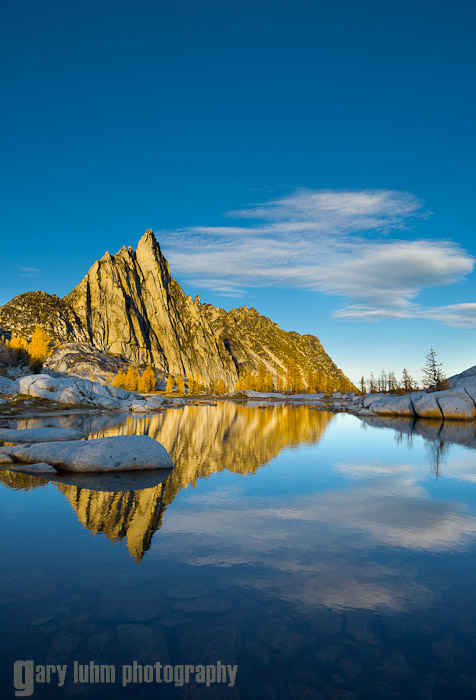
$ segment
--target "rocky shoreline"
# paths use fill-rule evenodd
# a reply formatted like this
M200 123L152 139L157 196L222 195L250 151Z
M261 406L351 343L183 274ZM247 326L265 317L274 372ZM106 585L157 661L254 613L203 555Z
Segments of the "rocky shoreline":
M172 396L161 393L143 394L128 391L94 381L73 376L53 377L47 374L23 376L15 380L0 376L0 417L8 418L14 408L35 414L39 409L44 416L46 411L74 412L80 410L125 411L144 414L189 405L211 405L221 400L244 401L259 408L277 404L296 404L333 412L347 412L362 417L368 416L421 418L428 419L472 421L476 420L476 365L464 372L449 379L450 388L440 391L422 390L401 395L380 393L357 395L353 392L344 393L336 392L327 397L325 393L303 394L287 394L246 390L218 396L205 394Z

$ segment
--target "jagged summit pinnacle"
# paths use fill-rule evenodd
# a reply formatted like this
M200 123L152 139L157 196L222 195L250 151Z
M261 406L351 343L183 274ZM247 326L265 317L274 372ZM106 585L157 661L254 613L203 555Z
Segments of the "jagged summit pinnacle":
M143 244L145 244L153 247L158 246L159 246L159 244L155 235L152 229L146 229L145 233L142 236L139 241L138 245Z

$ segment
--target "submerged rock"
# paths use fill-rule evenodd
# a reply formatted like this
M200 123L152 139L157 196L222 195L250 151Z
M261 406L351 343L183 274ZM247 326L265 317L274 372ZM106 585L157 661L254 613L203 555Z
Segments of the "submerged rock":
M10 472L11 471L41 476L46 475L58 475L58 471L54 467L49 464L42 462L39 463L22 465L16 465L9 468Z
M19 443L38 443L58 441L71 441L84 439L86 435L74 429L48 427L46 428L26 429L22 430L10 429L0 429L0 439L6 442Z
M19 447L11 449L10 454L14 459L28 463L47 462L65 471L82 472L114 472L168 468L172 468L173 464L165 448L159 443L148 436L138 435L99 438L85 441L53 442L38 444L27 447Z

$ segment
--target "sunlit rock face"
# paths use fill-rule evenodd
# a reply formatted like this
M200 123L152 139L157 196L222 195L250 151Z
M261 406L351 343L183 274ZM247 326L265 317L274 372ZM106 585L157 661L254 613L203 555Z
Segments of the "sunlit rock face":
M30 336L37 323L53 337L71 345L59 348L47 362L48 369L85 376L85 372L93 372L103 378L117 370L117 357L139 364L152 364L158 371L200 379L206 385L222 379L230 389L234 386L240 372L257 371L262 364L277 379L292 364L305 375L310 371L320 371L322 375L344 383L346 389L354 388L332 361L316 337L285 331L252 308L245 307L227 312L186 296L180 286L171 276L168 264L152 231L147 231L140 240L136 250L124 247L115 255L107 253L93 265L81 282L63 299L40 292L22 294L0 308L0 330Z
M241 474L253 473L280 453L283 448L303 444L314 444L319 442L334 414L313 410L308 407L272 406L262 410L226 401L219 406L190 406L140 418L130 417L125 420L97 417L97 427L89 425L91 438L110 437L121 435L148 435L164 445L172 458L174 468L163 482L149 488L138 488L119 481L110 488L107 484L80 482L85 475L77 474L50 479L66 497L76 512L80 522L95 534L104 533L112 542L126 539L129 553L139 562L150 546L154 532L161 526L165 507L172 502L181 489L196 484L198 479L226 469ZM10 488L27 489L48 483L46 479L12 472L6 469L0 471L0 480ZM65 425L76 425L77 417L61 418ZM33 426L32 419L18 422L19 429ZM83 422L81 427L84 431L87 427Z

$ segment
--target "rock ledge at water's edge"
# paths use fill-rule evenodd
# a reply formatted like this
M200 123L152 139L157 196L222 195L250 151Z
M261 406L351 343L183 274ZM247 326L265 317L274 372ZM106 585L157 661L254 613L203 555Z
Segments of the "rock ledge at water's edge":
M400 416L456 420L476 420L476 365L464 372L449 379L450 389L431 392L419 391L399 396L392 394L368 394L355 400L348 405L347 410L357 415L368 416Z

